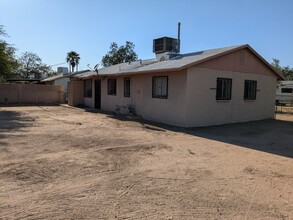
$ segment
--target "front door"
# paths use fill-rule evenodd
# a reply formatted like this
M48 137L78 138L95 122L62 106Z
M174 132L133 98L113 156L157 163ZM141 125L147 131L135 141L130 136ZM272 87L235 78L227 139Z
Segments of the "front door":
M101 80L95 80L95 108L97 109L101 109Z

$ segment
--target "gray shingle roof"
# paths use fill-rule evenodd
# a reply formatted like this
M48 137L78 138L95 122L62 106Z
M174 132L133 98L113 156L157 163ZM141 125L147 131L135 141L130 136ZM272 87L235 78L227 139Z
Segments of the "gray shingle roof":
M86 71L85 71L82 73L77 74L71 77L83 79L90 78L93 76L98 76L97 72L88 70Z
M102 76L128 75L152 72L175 71L181 70L200 63L237 50L245 48L249 49L253 53L265 64L277 75L279 79L285 79L282 75L276 72L271 65L254 50L247 44L243 45L233 46L227 47L207 50L184 54L174 54L172 58L162 61L156 59L151 59L135 61L130 63L123 63L110 66L98 69L98 74L94 71L90 71L73 76L79 78L90 78L97 75Z
M82 74L87 72L91 72L88 70L84 70L76 72L75 72L68 74L65 75L61 74L56 75L51 77L49 77L45 79L41 80L41 82L48 82L63 78L68 78L72 77L76 75Z
M116 75L132 73L131 74L146 72L165 70L174 70L183 68L189 65L205 59L228 51L244 45L239 46L234 46L228 47L209 50L200 51L192 53L184 54L179 54L174 57L164 61L160 61L156 59L152 59L139 61L135 61L130 63L123 63L99 69L98 74L102 76Z

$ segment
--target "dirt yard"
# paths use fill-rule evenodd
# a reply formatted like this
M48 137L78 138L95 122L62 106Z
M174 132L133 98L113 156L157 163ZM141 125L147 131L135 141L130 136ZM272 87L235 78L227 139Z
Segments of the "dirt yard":
M0 219L293 219L293 114L278 114L276 120L268 120L239 124L192 129L183 129L149 123L107 114L57 106L36 107L0 107Z

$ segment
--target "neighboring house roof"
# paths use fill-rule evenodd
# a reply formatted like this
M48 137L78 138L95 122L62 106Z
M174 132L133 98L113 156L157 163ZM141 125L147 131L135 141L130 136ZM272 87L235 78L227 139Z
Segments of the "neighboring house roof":
M246 48L252 52L255 55L267 66L276 74L279 79L285 79L282 75L275 71L272 66L253 49L247 44L243 45L233 46L215 49L201 51L192 53L182 54L175 54L174 57L164 61L160 61L156 59L142 60L136 61L129 63L123 63L102 68L98 70L98 75L103 76L111 76L131 74L135 74L153 72L178 71L198 64L236 51L242 49ZM92 72L87 74L87 78L97 73ZM80 78L80 74L76 75Z
M62 78L66 77L66 75L60 74L59 75L55 75L42 80L40 81L43 82L48 82L56 80Z
M97 72L96 71L92 71L89 70L85 71L82 73L77 74L71 77L82 79L92 78L94 76L98 76Z
M72 77L78 74L81 74L85 72L87 72L90 70L82 70L84 71L73 72L75 73L67 74L65 75L61 74L46 78L46 79L41 80L41 82L48 82L63 78L67 78Z

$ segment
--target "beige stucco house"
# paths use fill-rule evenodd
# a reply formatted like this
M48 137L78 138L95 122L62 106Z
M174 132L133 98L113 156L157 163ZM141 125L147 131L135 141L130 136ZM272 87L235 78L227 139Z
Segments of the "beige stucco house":
M145 119L183 127L190 127L205 126L259 120L274 117L274 109L276 85L278 79L284 79L259 54L248 45L240 45L185 54L178 54L169 52L157 54L155 59L137 61L129 63L123 63L100 69L96 72L90 71L73 76L69 83L69 105L75 105L82 104L94 108L122 113L135 110L135 114Z

